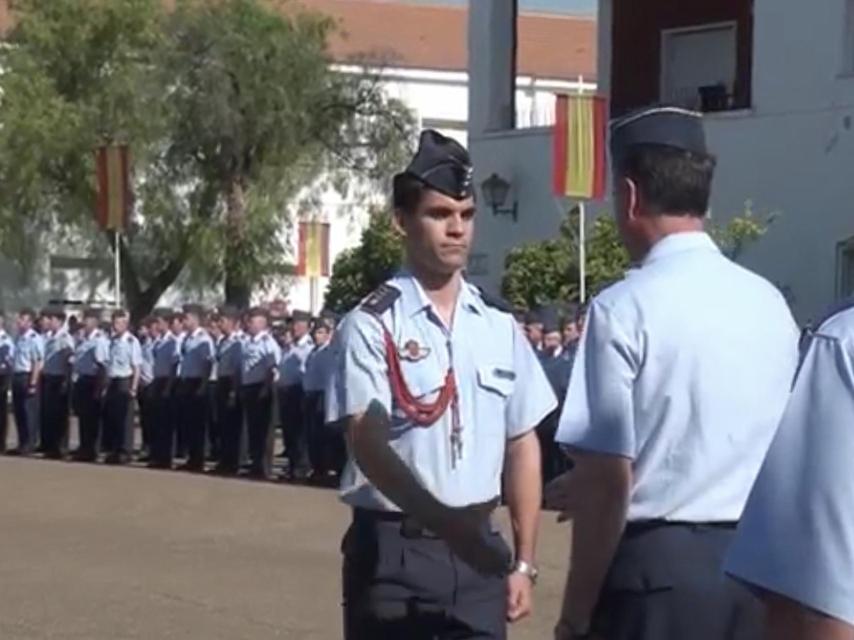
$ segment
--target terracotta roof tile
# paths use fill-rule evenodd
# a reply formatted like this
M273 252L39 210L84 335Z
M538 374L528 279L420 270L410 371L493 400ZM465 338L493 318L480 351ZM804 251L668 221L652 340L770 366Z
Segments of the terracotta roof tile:
M468 57L467 8L462 7L411 3L394 0L298 0L303 7L330 15L339 23L339 32L331 43L331 55L338 61L361 59L378 60L392 66L426 69L466 71ZM560 79L594 78L596 71L596 24L594 19L556 14L524 13L519 15L518 34L518 72L523 75Z

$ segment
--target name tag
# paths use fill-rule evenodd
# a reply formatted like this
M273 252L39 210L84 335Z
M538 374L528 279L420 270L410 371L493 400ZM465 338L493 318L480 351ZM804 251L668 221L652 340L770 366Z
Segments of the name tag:
M493 375L497 378L512 381L516 379L516 374L512 371L496 368L493 371Z

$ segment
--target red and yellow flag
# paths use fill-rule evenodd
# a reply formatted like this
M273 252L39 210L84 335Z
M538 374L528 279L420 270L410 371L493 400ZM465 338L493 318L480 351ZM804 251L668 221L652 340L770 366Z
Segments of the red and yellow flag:
M329 223L313 222L301 222L299 226L297 275L312 277L324 277L329 276L330 268L329 241L330 237L330 227Z
M99 147L96 151L96 166L97 188L96 214L98 223L102 228L121 232L127 227L132 207L132 196L129 151L127 145L111 145Z
M607 101L602 97L591 95L556 95L556 121L554 129L554 191L559 195L585 199L600 199L604 197L606 177L606 148Z

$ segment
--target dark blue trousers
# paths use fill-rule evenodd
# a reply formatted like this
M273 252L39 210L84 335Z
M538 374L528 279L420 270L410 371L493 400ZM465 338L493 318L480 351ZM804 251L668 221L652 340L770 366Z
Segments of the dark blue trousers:
M763 612L760 601L744 586L725 577L722 570L723 560L735 530L733 526L690 524L651 524L647 525L630 525L620 544L606 580L594 618L594 631L605 640L761 640Z
M342 542L343 564L343 592L345 640L463 640L467 639L502 640L506 639L506 579L504 575L482 576L454 555L444 541L409 527L404 519L381 519L371 512L356 510L353 522ZM510 556L510 552L500 535L484 526L484 544L499 545Z
M38 393L29 395L29 374L14 374L12 381L12 393L14 414L18 439L18 450L22 453L30 453L36 446L38 434Z

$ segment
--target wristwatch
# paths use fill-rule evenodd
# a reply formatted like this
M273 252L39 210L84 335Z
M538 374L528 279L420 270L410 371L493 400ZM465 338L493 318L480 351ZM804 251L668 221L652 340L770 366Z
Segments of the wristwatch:
M539 571L536 566L523 560L517 560L517 561L512 570L513 573L519 573L526 576L531 580L532 584L536 584L539 575Z

